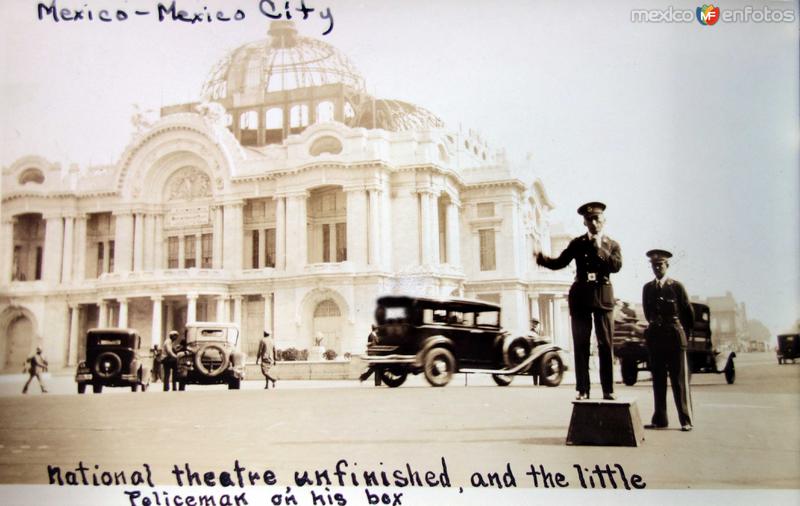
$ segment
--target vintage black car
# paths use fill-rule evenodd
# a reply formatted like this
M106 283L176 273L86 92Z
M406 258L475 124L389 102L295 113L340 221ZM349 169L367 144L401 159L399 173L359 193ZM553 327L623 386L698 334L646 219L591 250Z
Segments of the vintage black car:
M98 328L89 330L86 335L86 359L80 362L76 374L77 389L79 394L85 393L87 385L91 385L94 393L101 393L104 386L117 387L122 386L129 387L135 392L140 386L142 391L146 390L150 381L150 361L149 350L141 348L141 338L135 329L123 328Z
M687 338L687 359L690 373L723 373L728 384L734 383L735 377L734 352L722 352L714 348L711 338L712 334L710 326L710 311L707 305L699 303L691 303L696 317L690 334ZM615 355L619 358L623 381L628 386L636 384L639 370L649 370L649 355L644 336L645 322L636 319L627 321L623 320L621 326L619 320L615 323L614 342Z
M543 385L556 386L561 383L564 367L557 347L540 339L532 339L527 336L514 337L500 327L501 309L498 305L476 300L456 299L440 299L404 296L388 296L378 299L375 313L376 325L370 336L365 359L371 369L388 387L397 387L403 384L409 374L423 373L430 385L439 387L447 385L456 372L491 374L498 385L507 386L516 374L535 375Z
M791 333L789 334L784 334L778 335L778 344L777 353L778 363L781 364L788 362L790 360L794 363L796 358L800 357L800 333Z
M245 376L245 354L239 350L239 340L240 332L237 325L228 323L202 322L187 323L184 333L177 346L178 350L177 378L180 391L185 389L187 384L227 384L229 389L239 389L241 382Z

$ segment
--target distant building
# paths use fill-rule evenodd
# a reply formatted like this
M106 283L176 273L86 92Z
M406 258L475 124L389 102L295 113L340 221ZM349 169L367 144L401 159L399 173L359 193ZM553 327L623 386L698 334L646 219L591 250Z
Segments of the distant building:
M232 321L242 325L242 348L253 356L264 328L275 334L277 347L311 348L315 335L323 335L323 346L340 354L364 352L377 296L398 293L438 296L457 295L501 303L504 328L523 334L534 315L561 347L572 348L565 295L571 281L569 272L549 272L534 265L533 248L557 252L566 244L561 236L551 248L548 214L552 206L542 183L532 173L511 167L502 150L492 149L476 132L449 129L433 113L413 104L369 95L364 80L347 57L323 41L299 35L292 22L272 22L267 38L238 47L212 69L198 102L163 107L159 118L140 113L132 118L136 131L118 161L109 166L64 168L39 156L27 156L3 168L0 256L0 368L17 372L32 347L43 345L52 365L74 365L83 355L81 338L89 327L104 326L136 327L147 345L160 344L167 332L193 321Z
M713 342L718 346L724 347L739 351L747 351L749 340L746 309L744 303L738 303L729 290L724 296L712 296L705 299L692 297L693 301L708 304L711 315L711 326Z

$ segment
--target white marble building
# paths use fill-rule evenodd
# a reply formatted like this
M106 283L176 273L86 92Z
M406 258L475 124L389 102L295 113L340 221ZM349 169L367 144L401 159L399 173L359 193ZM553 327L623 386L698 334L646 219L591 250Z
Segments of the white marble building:
M528 171L513 169L499 150L491 150L477 134L449 129L429 111L405 102L371 97L351 61L327 43L299 35L291 22L272 22L268 38L237 48L214 68L198 102L165 107L157 120L135 116L136 132L115 164L101 167L63 167L37 156L27 156L3 168L0 249L0 354L4 370L16 373L31 348L42 344L53 366L73 366L83 353L80 336L94 326L126 326L138 329L148 345L161 342L168 331L195 320L235 321L243 326L243 349L254 355L262 329L272 330L279 348L311 348L314 336L322 333L324 346L341 354L363 352L377 296L389 293L468 296L502 303L503 325L523 333L531 316L539 317L558 343L569 349L570 335L564 297L571 273L542 271L530 255L535 242L548 252L551 244L547 215L552 206L542 184Z

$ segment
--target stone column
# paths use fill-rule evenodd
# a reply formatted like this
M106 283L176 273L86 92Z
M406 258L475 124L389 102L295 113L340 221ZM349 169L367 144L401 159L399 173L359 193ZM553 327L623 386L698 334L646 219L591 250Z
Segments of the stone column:
M444 262L444 258L440 258L439 232L440 228L439 215L438 196L436 193L432 193L428 198L429 225L428 230L428 239L430 242L431 265L436 265Z
M308 246L307 235L307 211L306 207L307 193L304 192L287 197L286 208L286 246L286 270L298 271L302 270L307 263L307 250Z
M153 248L154 252L153 267L156 270L163 269L166 267L165 262L165 246L163 236L163 214L158 214L154 216L154 241Z
M80 282L85 279L86 261L87 263L86 253L88 248L87 239L87 216L84 214L77 215L75 227L76 231L75 266L73 279Z
M233 317L233 321L241 330L242 320L242 306L243 296L239 295L233 295L232 298L234 302Z
M223 217L225 239L223 245L223 268L230 271L241 271L243 262L243 202L239 201L226 204L224 210Z
M223 209L221 205L217 205L213 207L213 238L212 261L212 269L221 269L223 264L223 239L224 235L223 226Z
M115 213L115 257L114 272L127 272L131 271L133 263L133 252L134 220L131 211L120 211Z
M272 293L268 293L263 295L264 301L264 318L263 329L271 334L273 333L272 322Z
M128 328L128 298L121 298L117 299L119 303L119 313L118 322L117 326L121 328Z
M101 299L98 303L99 310L98 315L98 327L102 328L104 327L108 327L108 304L105 299Z
M196 306L197 300L199 296L197 293L190 293L186 295L188 303L187 308L187 323L196 322Z
M185 254L185 235L178 235L178 268L184 268L185 266L184 258Z
M144 240L145 236L144 231L144 214L140 213L135 213L134 218L133 266L133 271L143 271L144 263Z
M173 303L167 301L166 306L166 325L170 328L166 329L169 331L174 330L174 308Z
M12 278L14 243L14 226L16 219L12 217L3 219L2 224L2 229L0 232L0 256L0 285L10 284Z
M225 311L226 307L227 295L221 295L217 297L216 312L216 322L228 322L228 316Z
M380 228L379 226L381 247L380 246L381 258L381 264L386 270L391 270L393 250L394 246L393 239L392 206L391 192L388 187L380 193L380 212Z
M380 210L380 192L376 189L369 189L369 209L368 214L369 218L368 239L368 261L371 266L375 267L379 267L381 263L380 259L381 255L380 226L381 215Z
M285 214L286 198L282 196L280 197L275 197L276 209L276 263L275 268L281 270L285 270L286 266L286 221Z
M44 253L43 275L43 279L51 283L60 283L63 247L63 218L60 216L50 216L45 218L46 222Z
M74 304L69 306L70 308L70 323L68 343L67 366L71 366L77 364L79 332L80 305Z
M74 240L74 216L68 216L64 218L64 240L61 271L62 271L62 283L71 283L73 277L72 268L73 264Z
M431 236L432 219L430 202L432 195L431 191L424 190L418 192L420 204L419 205L419 230L421 258L421 264L425 266L430 266L433 262L433 246Z
M347 202L346 204L347 226L346 230L347 246L347 260L354 264L357 269L361 269L366 265L367 257L367 198L366 191L360 187L353 189L346 189Z
M148 271L154 270L154 256L157 244L154 237L154 225L155 223L154 216L150 214L146 214L144 217L144 242L143 240L144 247L143 270Z
M195 265L198 269L202 268L202 234L198 233L195 236Z
M163 296L151 296L152 306L152 314L151 337L151 346L156 345L160 346L163 342L162 331L163 326L162 315L162 308Z
M97 274L99 278L101 274L110 272L110 260L112 251L111 250L111 246L110 241L103 241L104 249L103 263L102 268L102 272Z
M258 237L259 239L258 244L257 265L253 267L261 269L266 266L266 251L265 247L266 239L266 230L262 228L258 230Z
M562 309L562 301L561 297L555 296L552 301L553 316L552 325L553 332L552 333L552 342L566 349L572 348L568 344L569 340L564 338L561 307Z
M446 229L446 247L447 263L455 267L461 267L460 248L460 228L459 207L457 203L451 201L447 208Z

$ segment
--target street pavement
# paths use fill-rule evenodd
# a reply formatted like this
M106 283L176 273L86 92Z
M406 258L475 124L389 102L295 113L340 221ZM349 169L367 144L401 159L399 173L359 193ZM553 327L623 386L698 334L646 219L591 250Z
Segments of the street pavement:
M565 441L575 392L571 374L559 388L532 386L530 377L518 377L510 387L496 387L488 375L458 376L445 388L430 388L419 375L395 390L352 381L279 381L277 389L264 390L262 381L246 381L241 391L229 391L224 387L189 386L186 392L163 393L158 383L145 393L133 393L126 389L107 389L101 394L77 395L71 375L53 375L46 380L51 393L21 395L22 375L11 375L0 378L0 484L47 484L47 464L74 470L80 461L99 471L137 470L148 462L157 483L173 484L172 464L188 464L195 471L232 471L235 461L252 470L273 470L281 485L292 485L295 471L333 469L338 461L345 458L351 471L408 469L442 471L442 457L454 486L472 487L473 472L502 474L510 468L519 487L533 487L530 467L564 475L572 488L578 485L578 468L590 471L597 465L619 465L629 478L637 473L649 489L800 489L800 364L778 365L773 353L741 354L736 358L737 382L729 386L722 375L706 374L692 376L695 429L689 433L679 432L674 405L669 397L670 430L645 431L645 442L639 447L566 446ZM616 385L619 399L635 401L643 424L652 415L652 388L647 378L633 386Z

